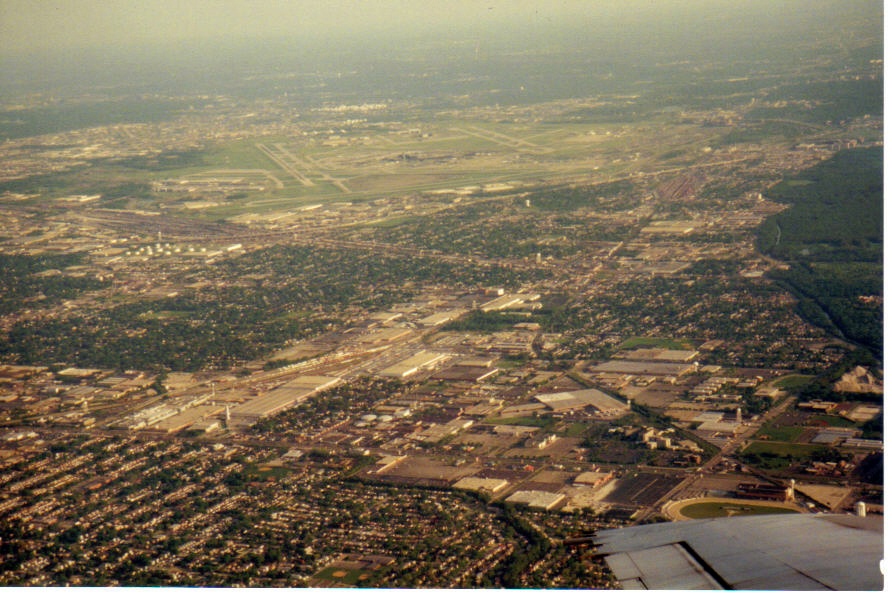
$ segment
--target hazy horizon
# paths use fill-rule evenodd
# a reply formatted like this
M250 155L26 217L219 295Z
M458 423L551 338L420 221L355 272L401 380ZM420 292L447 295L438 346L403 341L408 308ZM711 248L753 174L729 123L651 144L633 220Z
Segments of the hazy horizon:
M103 48L176 47L184 42L234 43L271 38L287 38L309 42L346 42L364 39L470 35L482 38L510 30L531 35L567 28L588 29L594 34L609 31L637 36L649 33L696 32L708 37L725 28L750 28L755 35L762 26L767 35L787 27L792 31L821 22L836 26L837 22L873 12L882 15L882 0L793 0L782 2L774 0L658 0L563 0L556 2L537 0L455 0L444 4L399 0L334 0L324 3L301 1L192 0L186 3L169 0L147 3L131 0L40 0L1 0L0 5L0 54L11 56L25 54Z
M0 85L7 100L34 92L131 87L180 93L224 92L234 82L258 75L360 69L366 77L366 86L420 73L421 63L441 65L437 75L484 75L516 82L513 71L532 68L524 56L548 57L542 76L552 79L565 70L579 81L629 69L694 59L700 62L751 63L795 60L822 38L831 38L842 53L861 47L863 41L847 32L845 23L875 21L878 35L882 34L882 1L798 0L789 1L615 0L544 2L536 0L478 2L466 0L433 5L395 0L358 1L340 0L330 3L268 1L253 3L237 0L143 3L130 0L103 2L88 0L25 2L18 0L0 0Z

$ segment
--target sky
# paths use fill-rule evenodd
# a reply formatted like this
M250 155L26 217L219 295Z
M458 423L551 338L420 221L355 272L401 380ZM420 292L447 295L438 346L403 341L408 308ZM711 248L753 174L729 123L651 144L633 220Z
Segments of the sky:
M366 31L418 31L458 28L471 24L485 26L508 22L529 22L559 20L591 12L594 4L600 5L599 10L609 10L622 3L610 0L441 0L114 0L0 0L0 52L26 52L32 50L155 42L161 43L220 37L243 38L295 35L321 36L332 35L356 35Z
M619 28L627 24L679 22L701 19L735 18L743 12L774 13L781 19L797 10L820 11L822 6L835 6L837 10L855 11L866 3L875 4L883 0L836 0L0 0L0 55L75 48L151 44L164 45L188 40L225 39L245 39L286 36L327 39L382 34L476 31L501 28L527 28L587 23L597 26L609 23Z

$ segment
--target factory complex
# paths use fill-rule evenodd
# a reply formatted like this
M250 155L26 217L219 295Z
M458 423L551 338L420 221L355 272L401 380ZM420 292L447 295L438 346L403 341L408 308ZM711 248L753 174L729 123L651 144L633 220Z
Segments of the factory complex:
M247 427L262 419L278 413L299 403L314 394L338 384L341 380L337 377L319 376L301 376L273 390L266 394L255 398L233 408L227 413L232 426L239 428Z

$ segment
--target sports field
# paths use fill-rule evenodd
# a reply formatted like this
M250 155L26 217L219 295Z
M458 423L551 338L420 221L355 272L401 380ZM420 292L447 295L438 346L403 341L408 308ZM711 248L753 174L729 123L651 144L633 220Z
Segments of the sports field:
M694 500L688 500L672 503L665 508L665 512L674 520L703 519L750 515L801 513L796 503L784 502L773 502L728 498L703 498Z
M328 582L338 582L346 586L356 586L360 580L368 579L372 573L365 569L361 569L344 568L336 566L330 566L312 577L316 580L324 580Z

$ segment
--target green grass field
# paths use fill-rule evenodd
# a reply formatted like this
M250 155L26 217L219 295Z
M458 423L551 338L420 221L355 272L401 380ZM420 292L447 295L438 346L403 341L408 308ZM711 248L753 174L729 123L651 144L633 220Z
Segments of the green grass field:
M740 503L718 502L711 502L693 503L678 511L687 518L696 519L718 518L725 517L751 515L782 514L799 513L795 510L767 505L759 505L741 501Z
M779 427L766 427L759 431L758 436L760 437L764 435L771 441L790 442L794 441L803 433L804 429L803 427L788 426L781 426Z
M226 200L202 214L190 212L193 216L231 217L250 212L260 214L293 208L305 203L337 200L364 201L400 193L410 193L504 182L522 182L592 175L591 153L612 153L614 144L619 142L624 151L630 148L609 133L611 128L589 122L531 125L448 119L425 125L426 138L391 133L346 135L347 144L335 147L304 138L275 136L251 138L217 144L202 152L198 160L160 171L127 171L127 177L147 183L161 179L175 179L228 169L268 170L284 184L284 188L249 193L246 199L231 202ZM314 184L304 185L258 148L258 143L271 147L282 145L299 161L294 167ZM668 133L652 140L662 150L683 158L701 144L679 143L680 135ZM597 165L600 175L628 175L629 163L612 164L607 160ZM343 180L344 187L333 185L325 176ZM635 168L645 167L644 162L636 162ZM698 129L686 131L702 136ZM535 158L515 160L532 154ZM648 153L656 149L648 145Z
M787 390L800 388L813 382L815 378L813 376L801 375L795 374L797 375L791 375L785 376L774 381L773 385L779 388Z
M622 342L618 347L622 350L632 350L640 348L658 348L678 350L688 350L694 348L689 341L655 337L632 337Z
M268 480L275 480L280 479L286 476L291 472L288 468L277 466L261 466L254 464L249 464L245 470L250 480L255 480L259 481Z
M798 459L802 460L807 459L822 447L813 445L784 443L780 442L762 442L758 441L750 444L743 452L744 454L751 455L775 456L788 459Z
M493 417L485 420L486 423L496 425L511 425L533 427L544 427L552 425L555 421L549 417L523 417L501 418Z
M575 422L566 427L564 431L564 435L568 437L581 437L585 435L590 428L588 424L584 423Z
M844 418L834 415L814 415L809 418L812 425L846 428L853 428L857 426L857 424Z
M336 566L332 566L325 569L313 576L316 579L335 581L342 583L346 586L356 586L362 577L371 574L366 570L361 570L340 568Z
M698 149L716 132L665 121L666 129L655 137L650 127L645 144L631 128L618 136L614 126L590 121L563 121L530 124L482 120L445 118L423 124L424 137L397 132L361 129L342 133L344 144L329 147L323 139L298 136L259 136L215 143L181 157L174 155L157 160L139 158L119 164L96 163L87 168L58 175L58 185L43 181L39 192L50 199L74 193L102 193L105 205L115 208L153 210L160 207L173 208L179 215L203 219L227 219L249 214L262 216L311 204L336 201L363 202L391 196L507 182L540 184L544 182L624 176L662 166L661 154L672 154L675 160L698 156ZM198 193L194 197L179 193L157 193L150 190L152 182L217 175L228 170L267 171L281 183L262 191L247 191L234 198L223 193ZM259 143L277 152L279 144L296 160L292 164L297 174L291 173L257 147ZM613 158L615 154L639 150L642 157L633 161ZM217 203L200 209L180 206L191 200ZM655 345L676 348L677 341L660 342ZM602 155L593 162L591 155Z

